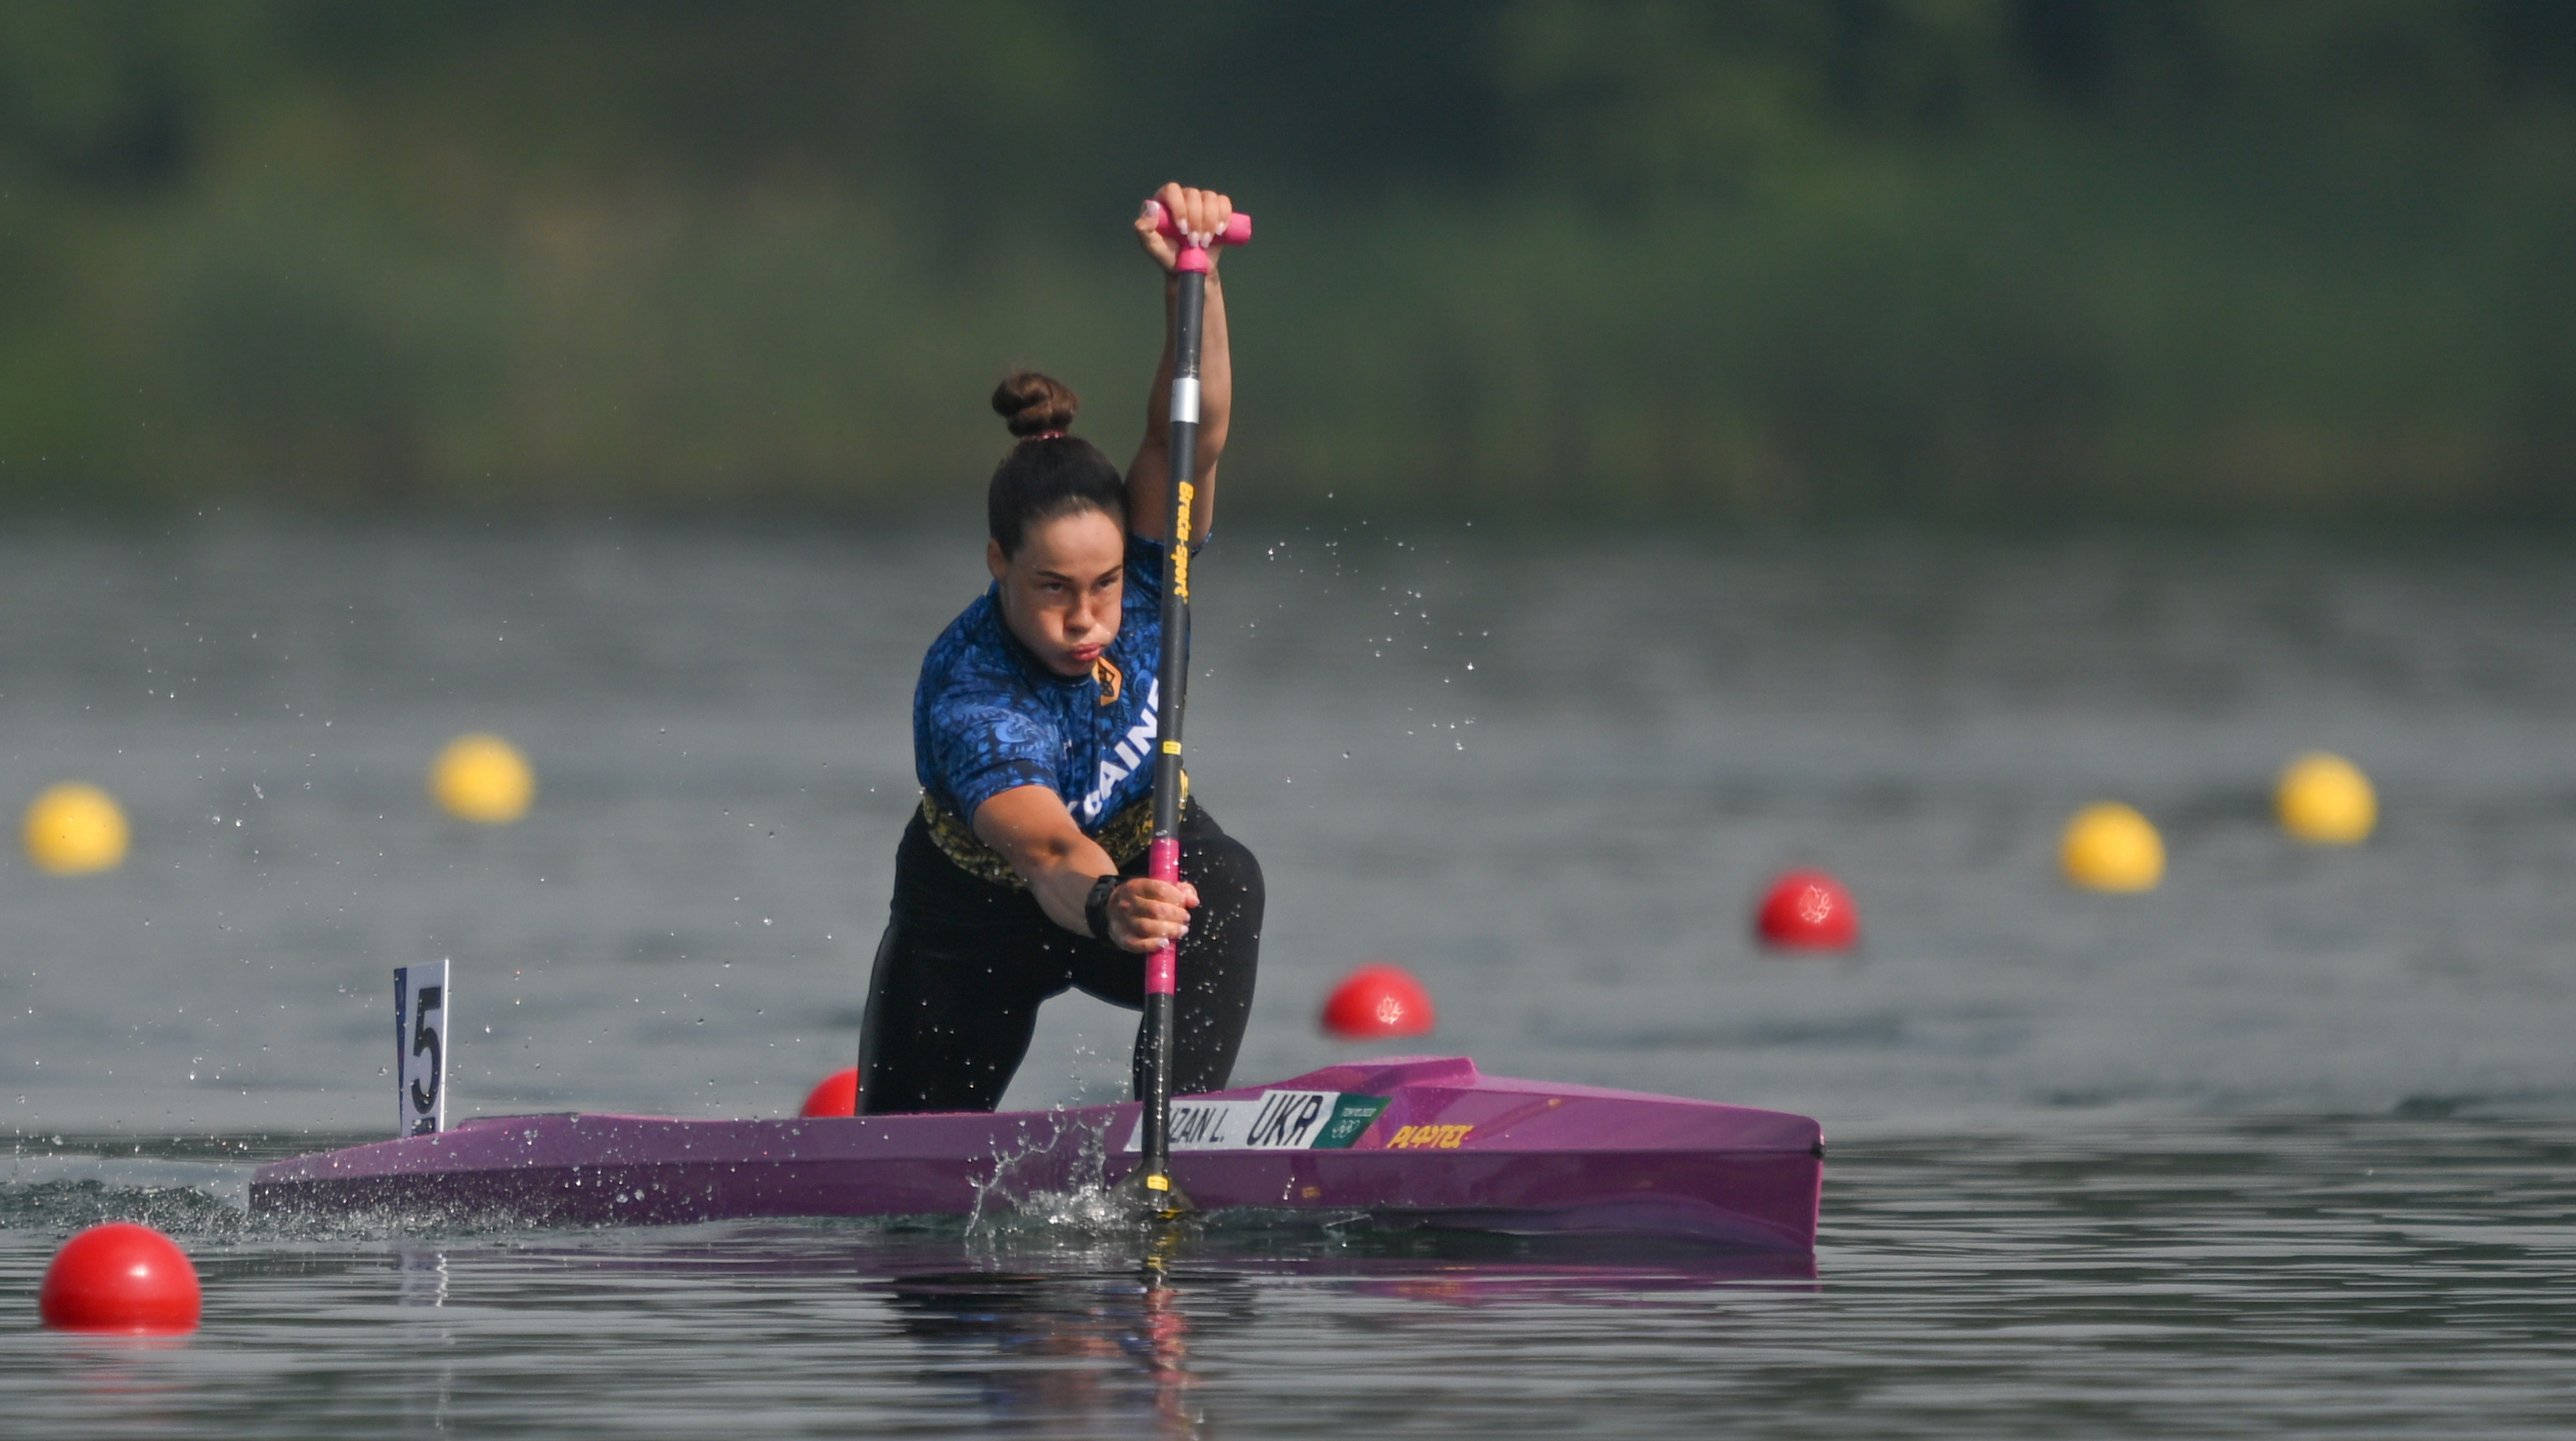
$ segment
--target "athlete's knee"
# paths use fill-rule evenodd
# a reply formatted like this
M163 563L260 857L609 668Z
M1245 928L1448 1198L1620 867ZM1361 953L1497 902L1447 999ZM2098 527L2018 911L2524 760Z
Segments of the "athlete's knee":
M1221 905L1227 912L1250 917L1257 922L1266 900L1264 879L1257 857L1239 841L1225 835L1208 840L1188 858L1193 863L1185 867L1185 876L1200 888L1203 903Z

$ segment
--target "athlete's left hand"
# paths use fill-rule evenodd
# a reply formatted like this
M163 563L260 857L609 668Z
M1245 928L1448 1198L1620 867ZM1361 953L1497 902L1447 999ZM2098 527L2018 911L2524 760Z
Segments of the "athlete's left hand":
M1219 192L1184 187L1173 181L1160 188L1154 198L1173 219L1175 226L1203 246L1222 233L1233 211L1229 197ZM1135 223L1141 246L1168 274L1177 265L1180 248L1174 241L1161 236L1149 210L1141 213ZM1221 249L1209 252L1212 265Z
M1125 880L1113 890L1107 907L1112 943L1132 952L1149 955L1167 944L1177 945L1188 930L1189 910L1201 904L1195 887L1186 882L1170 883L1141 877Z

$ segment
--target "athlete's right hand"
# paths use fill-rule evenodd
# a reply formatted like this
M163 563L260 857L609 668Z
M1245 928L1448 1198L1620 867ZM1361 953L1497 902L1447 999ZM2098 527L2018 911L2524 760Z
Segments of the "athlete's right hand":
M1153 197L1171 219L1175 227L1204 248L1224 232L1233 208L1229 197L1219 192L1182 186L1169 181ZM1167 274L1175 269L1180 252L1178 243L1161 235L1150 206L1134 222L1141 246ZM1211 253L1211 265L1217 257Z
M1123 949L1140 954L1152 954L1167 944L1177 945L1188 929L1189 911L1200 903L1195 887L1185 882L1175 884L1141 877L1128 879L1114 889L1107 908L1112 942Z

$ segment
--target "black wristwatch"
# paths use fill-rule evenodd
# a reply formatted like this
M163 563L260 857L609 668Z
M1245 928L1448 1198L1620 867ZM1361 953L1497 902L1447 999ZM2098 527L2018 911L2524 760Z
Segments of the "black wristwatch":
M1084 914L1091 936L1105 942L1112 941L1108 909L1111 898L1122 879L1118 874L1108 874L1096 879L1084 902Z

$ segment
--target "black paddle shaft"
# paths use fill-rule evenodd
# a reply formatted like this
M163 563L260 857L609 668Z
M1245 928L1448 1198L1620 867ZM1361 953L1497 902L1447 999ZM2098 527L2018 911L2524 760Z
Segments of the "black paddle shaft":
M1189 641L1188 575L1195 494L1201 353L1206 275L1185 269L1179 273L1174 335L1174 369L1168 425L1169 524L1161 616L1162 630L1157 682L1159 726L1153 794L1153 841L1156 879L1177 880L1178 828L1182 798L1182 756ZM1146 1056L1141 1145L1143 1173L1149 1178L1168 1179L1171 1070L1174 1049L1175 959L1171 948L1149 960L1144 1041Z
M1153 837L1177 840L1181 798L1182 747L1189 641L1189 539L1195 501L1201 342L1206 276L1186 271L1178 276L1179 290L1175 321L1174 405L1170 420L1170 529L1161 617L1162 631L1158 676L1161 691L1160 726L1154 787Z

